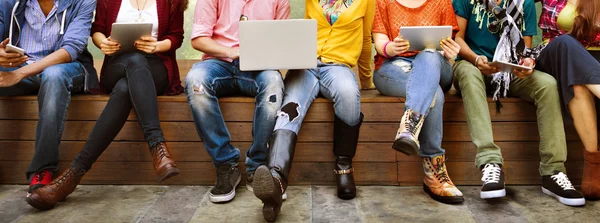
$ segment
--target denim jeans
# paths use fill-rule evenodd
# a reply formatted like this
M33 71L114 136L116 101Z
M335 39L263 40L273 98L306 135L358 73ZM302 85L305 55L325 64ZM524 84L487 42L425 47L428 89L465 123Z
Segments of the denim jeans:
M354 72L348 67L344 65L334 64L327 64L318 62L318 67L315 69L289 71L284 82L286 86L283 104L274 130L285 129L298 133L304 118L312 102L320 94L334 102L334 114L347 124L351 126L357 125L360 121L360 93Z
M35 152L26 174L27 180L35 173L45 170L57 171L59 160L59 146L62 136L64 124L68 107L72 93L82 92L84 87L85 72L83 66L78 62L72 62L51 66L46 68L40 74L24 79L16 85L11 87L0 88L0 96L5 96L38 95L39 117L38 124L36 128L35 147Z
M76 168L89 170L118 134L125 124L132 109L134 109L148 145L152 147L165 141L159 121L157 95L161 95L168 86L168 73L163 61L158 56L138 53L129 53L110 57L106 57L102 70L101 82L105 89L110 92L110 97L102 113L97 121L80 153L75 158L72 163Z
M239 70L239 61L228 62L217 59L209 59L195 64L187 76L185 86L186 92L198 133L212 159L215 166L228 162L234 163L240 158L240 151L231 145L230 135L228 131L218 103L218 97L240 95L255 97L255 107L252 131L254 141L246 155L246 172L253 173L258 166L266 164L268 153L267 143L274 128L277 112L281 105L283 94L283 80L280 72L271 70L264 71L244 72Z
M539 147L541 160L539 170L540 176L553 175L557 171L566 172L564 163L567 157L566 139L561 111L559 94L556 80L548 74L535 70L530 77L522 79L517 78L511 81L508 95L519 97L527 101L534 102L536 106L537 121L540 139ZM503 160L500 148L494 143L491 120L487 100L486 89L490 87L491 78L481 74L480 70L467 60L457 61L453 68L456 79L456 89L460 90L463 100L470 135L478 151L475 160L476 167L480 168L487 163L503 164Z
M441 155L445 153L441 146L443 134L443 115L444 93L448 91L452 86L452 68L448 61L439 52L423 51L416 56L410 58L396 57L387 59L379 69L374 73L374 83L377 89L384 95L406 98L405 109L411 109L420 114L426 115L421 132L419 136L420 148L420 156L425 157L433 157Z

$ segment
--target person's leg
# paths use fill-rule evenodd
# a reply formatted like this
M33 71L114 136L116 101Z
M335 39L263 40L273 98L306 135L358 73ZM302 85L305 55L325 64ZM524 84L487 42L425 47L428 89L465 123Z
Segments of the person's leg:
M580 85L573 85L574 96L568 105L569 110L572 116L574 122L574 126L584 146L585 150L593 152L598 150L598 143L597 120L595 102L595 98L591 91L587 87Z
M556 198L563 204L573 206L585 205L585 200L582 195L577 192L569 180L566 175L566 169L564 164L567 157L567 148L563 122L560 105L560 99L556 79L548 74L535 70L531 76L523 79L515 79L511 82L509 90L509 95L518 96L523 99L534 102L537 109L536 113L540 138L540 156L541 160L539 170L542 180L542 191L547 194Z
M453 68L457 86L456 88L460 91L463 99L464 108L471 138L478 150L475 160L476 167L482 170L483 178L482 176L483 186L480 193L480 198L485 199L502 197L506 195L503 172L501 168L503 161L500 149L494 142L492 129L492 125L487 101L486 88L486 79L477 67L465 60L461 60L456 63Z
M321 93L327 98L333 101L334 105L335 118L334 123L334 133L333 150L336 157L336 162L335 169L337 185L337 194L340 199L353 199L356 195L356 188L353 176L353 171L352 160L355 155L358 142L360 127L362 124L363 116L360 110L360 91L354 74L350 68L340 65L327 65L320 68L320 77L321 75L320 85Z
M40 75L40 88L38 93L39 119L36 131L35 152L26 174L28 178L34 174L44 170L56 171L58 167L59 156L58 151L60 142L62 135L67 109L71 98L71 94L83 91L84 77L84 70L82 65L77 62L68 63L51 66L44 69Z
M231 144L230 135L221 112L218 101L219 96L236 94L237 90L234 74L235 67L231 63L216 59L209 59L195 64L187 76L185 86L186 93L198 134L202 140L207 151L212 158L213 162L217 169L217 181L215 187L209 192L211 202L226 202L232 200L235 196L235 189L239 183L241 175L237 166L237 161L240 155L240 151Z
M317 69L311 69L309 70L292 70L288 72L284 81L285 89L282 106L277 115L277 121L269 143L270 149L267 165L262 165L257 168L253 176L252 185L255 196L261 200L264 204L263 209L263 215L266 221L274 221L280 211L282 203L282 199L285 195L295 149L297 134L308 109L313 101L319 93L319 83Z
M274 129L278 110L281 106L283 99L283 91L284 87L282 75L279 71L271 71L253 72L241 72L236 76L236 80L242 94L249 96L255 97L255 107L252 132L253 138L253 143L246 154L246 171L249 175L253 174L258 166L267 164L267 158L269 151L267 144Z

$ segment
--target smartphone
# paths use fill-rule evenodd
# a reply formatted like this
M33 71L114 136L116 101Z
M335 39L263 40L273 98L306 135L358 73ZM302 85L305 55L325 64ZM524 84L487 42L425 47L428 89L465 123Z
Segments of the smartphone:
M7 45L6 46L6 52L11 53L17 53L21 55L21 56L25 56L24 49L11 45L13 44L9 44Z

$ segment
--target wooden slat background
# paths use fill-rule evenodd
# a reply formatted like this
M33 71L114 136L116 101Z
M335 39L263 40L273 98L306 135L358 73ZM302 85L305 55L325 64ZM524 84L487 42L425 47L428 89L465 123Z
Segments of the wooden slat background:
M363 185L421 185L423 172L419 157L409 157L394 151L391 147L404 107L404 99L384 96L374 91L362 91L362 110L365 115L365 122L362 127L357 154L354 160L357 183ZM539 139L536 120L535 107L531 103L515 98L504 99L501 113L496 112L494 102L488 101L496 141L503 151L507 184L539 184ZM166 138L182 173L164 184L191 184L212 185L215 179L215 169L195 129L186 96L159 96L159 115ZM0 184L26 184L24 173L32 157L38 113L37 100L35 96L0 97ZM334 184L332 147L333 129L333 104L324 99L317 99L311 107L300 132L290 182L292 184ZM116 139L84 178L82 184L159 184L153 172L150 154L133 112L127 123ZM444 139L443 146L446 150L450 175L457 185L479 185L481 174L474 166L475 148L471 141L461 98L452 93L448 93L444 107ZM68 112L60 152L60 170L66 168L82 147L107 101L107 96L78 95L73 97ZM232 138L232 143L245 154L252 141L251 129L254 106L254 98L232 97L220 99L220 104ZM582 146L573 127L567 126L567 135L569 152L567 166L570 177L575 184L580 184L582 165ZM195 61L180 61L180 69L184 75ZM239 166L244 167L242 154Z

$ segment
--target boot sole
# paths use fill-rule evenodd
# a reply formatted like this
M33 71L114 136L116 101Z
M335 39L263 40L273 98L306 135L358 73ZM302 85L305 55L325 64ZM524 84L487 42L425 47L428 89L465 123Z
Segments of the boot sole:
M282 202L282 195L279 193L280 189L276 187L272 176L269 170L266 166L260 166L255 172L254 176L253 187L255 196L261 200L264 204L263 209L263 216L265 220L271 222L275 221L280 209Z
M392 148L397 151L407 155L410 156L417 155L418 153L419 147L412 140L404 138L399 138L394 141Z
M179 174L179 169L177 168L170 168L165 171L159 176L159 181L162 182L166 181L166 180Z
M583 198L565 198L555 194L549 190L545 189L547 188L542 187L542 192L545 194L555 198L561 203L568 206L584 206L585 204L585 199Z
M447 204L456 204L463 203L464 201L464 197L460 196L451 196L453 197L440 196L435 194L424 184L423 183L423 188L426 193L433 199L439 202Z
M27 197L26 200L27 203L31 206L37 209L42 211L49 210L55 207L55 205L45 205L38 202L34 200L30 197Z
M481 191L480 194L480 198L483 199L490 199L501 198L506 196L506 190L504 189L500 189L502 190L485 191Z

